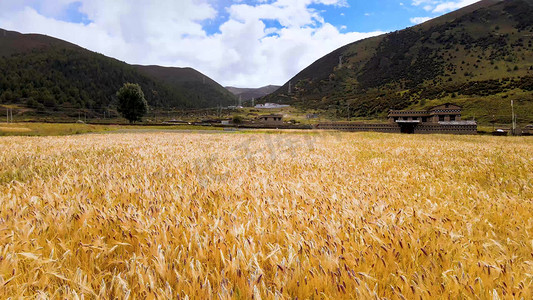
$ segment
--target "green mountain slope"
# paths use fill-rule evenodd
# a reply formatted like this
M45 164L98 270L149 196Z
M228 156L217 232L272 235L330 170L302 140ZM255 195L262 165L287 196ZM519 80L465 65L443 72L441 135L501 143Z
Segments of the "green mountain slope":
M21 34L0 29L0 104L20 104L35 108L51 109L60 111L72 108L83 108L97 110L114 106L116 92L126 81L140 84L150 105L157 108L171 107L186 108L209 107L218 105L221 100L229 104L234 102L231 97L222 87L210 80L210 84L220 86L207 93L185 85L174 85L171 81L162 79L135 66L87 50L67 42L43 35ZM182 81L194 81L195 79L186 78L189 74L176 74L184 77Z
M533 122L533 0L485 0L420 25L350 44L336 50L320 59L294 77L281 88L263 100L292 103L303 107L335 110L338 115L365 117L384 116L389 109L420 108L447 102L454 102L465 107L465 117L476 117L484 121L506 122L510 120L510 100L515 98L521 122ZM288 95L289 82L292 88Z
M150 77L158 80L170 86L188 99L192 99L197 107L210 107L235 105L236 97L215 81L194 69L190 68L160 67L162 66L135 66L140 72Z

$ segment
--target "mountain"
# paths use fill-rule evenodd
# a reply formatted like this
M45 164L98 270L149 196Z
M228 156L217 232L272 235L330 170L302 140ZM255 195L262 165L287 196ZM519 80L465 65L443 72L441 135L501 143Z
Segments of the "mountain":
M298 74L277 91L261 100L265 102L285 102L306 108L334 110L338 115L361 117L383 117L389 109L424 108L446 102L453 102L463 106L464 117L480 119L484 122L510 122L510 100L514 99L521 122L533 122L533 0L483 0L462 9L413 27L360 41L344 46L321 58ZM288 96L289 85L293 88Z
M236 96L241 98L241 100L246 101L266 96L274 92L280 88L280 86L270 85L259 88L238 88L229 86L225 88Z
M19 33L0 29L0 104L16 103L39 109L59 111L82 108L95 111L113 107L116 102L115 92L126 82L139 83L150 106L158 108L174 107L179 108L190 108L213 107L220 104L227 105L235 103L235 97L211 79L192 69L165 68L152 66L133 66L117 60L82 48L76 45L44 35Z
M234 104L236 100L235 96L218 83L195 69L189 68L164 67L158 66L140 66L136 65L137 70L150 77L158 80L172 87L187 98L194 100L196 106L203 107L215 107L221 105L225 106Z

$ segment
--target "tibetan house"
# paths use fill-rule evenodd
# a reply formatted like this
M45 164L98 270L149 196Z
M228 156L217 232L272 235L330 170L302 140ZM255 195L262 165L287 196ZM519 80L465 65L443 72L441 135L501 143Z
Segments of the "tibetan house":
M388 124L383 123L379 124L355 123L348 122L330 123L318 124L317 129L327 129L351 131L371 131L395 133L411 133L426 134L433 133L456 134L477 134L477 123L474 121L463 121L461 118L461 107L453 104L448 103L433 107L427 110L417 111L411 110L390 110L388 114Z

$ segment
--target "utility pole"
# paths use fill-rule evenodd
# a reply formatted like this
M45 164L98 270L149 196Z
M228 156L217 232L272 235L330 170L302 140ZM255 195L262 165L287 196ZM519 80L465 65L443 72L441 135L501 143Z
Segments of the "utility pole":
M12 109L10 109L11 121L13 123L14 123Z
M350 105L351 104L347 103L347 109L348 117L348 121L349 121L351 117Z
M288 95L290 95L292 91L290 90L292 90L291 87L292 89L291 83L289 80L288 91Z
M516 118L514 110L514 101L512 100L511 99L512 116L512 134L515 135L516 127Z

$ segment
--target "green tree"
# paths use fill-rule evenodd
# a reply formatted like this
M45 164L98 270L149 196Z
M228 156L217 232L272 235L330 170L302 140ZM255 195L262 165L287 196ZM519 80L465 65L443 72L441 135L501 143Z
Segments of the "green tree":
M125 118L131 123L142 120L142 117L146 114L148 109L148 105L141 88L138 84L125 83L123 87L117 92L117 97L119 101L118 110L122 115Z
M235 124L242 124L243 122L242 117L240 116L233 116L232 121Z

